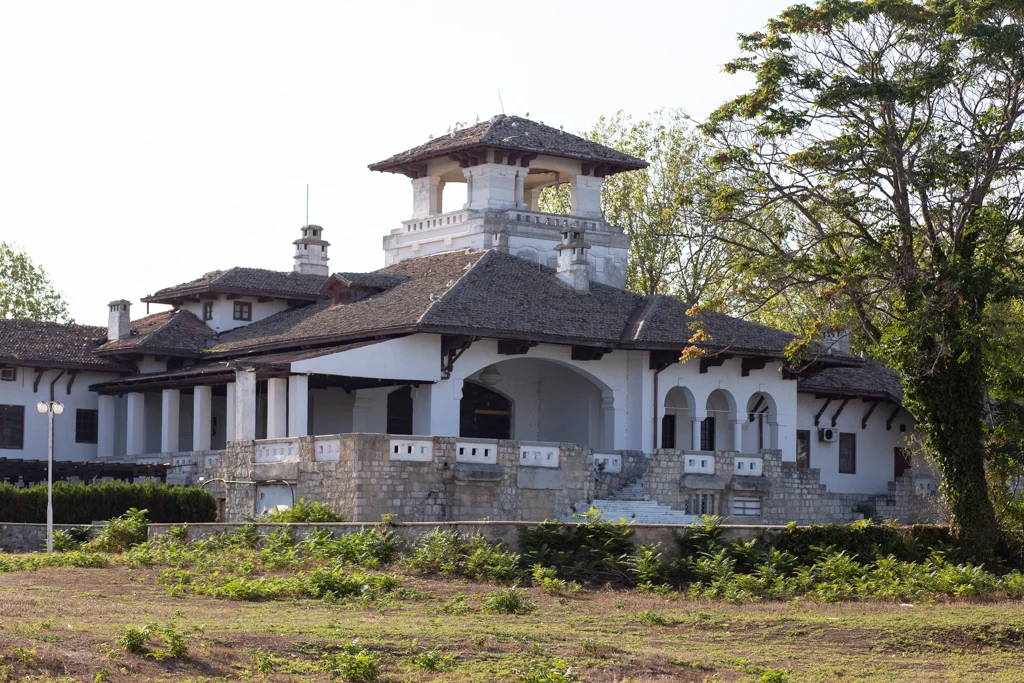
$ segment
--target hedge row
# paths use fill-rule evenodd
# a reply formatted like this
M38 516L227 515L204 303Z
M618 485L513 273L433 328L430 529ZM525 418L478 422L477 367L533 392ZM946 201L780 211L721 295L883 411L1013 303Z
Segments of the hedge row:
M131 508L148 510L147 519L157 523L195 523L216 521L217 509L216 501L210 493L196 488L153 483L137 484L114 482L93 484L82 483L54 482L53 493L54 521L59 524L86 524L93 521L108 520L121 515ZM46 523L47 487L43 485L21 488L8 484L0 484L0 522Z

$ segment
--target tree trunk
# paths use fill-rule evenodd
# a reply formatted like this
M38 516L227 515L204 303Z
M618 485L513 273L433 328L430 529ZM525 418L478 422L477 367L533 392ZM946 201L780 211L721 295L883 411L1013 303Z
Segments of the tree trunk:
M982 355L978 349L962 349L963 353L947 351L930 370L908 379L907 386L908 401L918 409L914 411L926 436L926 445L936 460L942 475L941 491L949 506L951 528L962 548L970 557L981 559L990 558L1000 545L1001 535L989 497L985 473L984 420L984 373L981 360Z

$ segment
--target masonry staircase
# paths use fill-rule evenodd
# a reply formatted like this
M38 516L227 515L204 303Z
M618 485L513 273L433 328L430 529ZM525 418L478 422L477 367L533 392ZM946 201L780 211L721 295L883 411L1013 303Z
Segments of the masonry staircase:
M616 491L608 499L596 499L591 502L591 507L599 510L607 521L617 521L621 518L637 524L691 524L698 518L652 500L643 491L643 479L641 478ZM576 521L570 515L566 521Z

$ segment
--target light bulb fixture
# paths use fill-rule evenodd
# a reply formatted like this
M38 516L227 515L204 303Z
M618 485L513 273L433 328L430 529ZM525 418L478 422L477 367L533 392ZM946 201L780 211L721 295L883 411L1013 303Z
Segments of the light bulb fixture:
M503 378L493 364L486 367L481 373L479 377L479 381L486 386L496 386Z
M37 411L41 414L47 413L48 409L46 402L41 401L37 403Z
M58 402L53 402L53 411L55 415L60 415L64 412L64 407L62 403Z

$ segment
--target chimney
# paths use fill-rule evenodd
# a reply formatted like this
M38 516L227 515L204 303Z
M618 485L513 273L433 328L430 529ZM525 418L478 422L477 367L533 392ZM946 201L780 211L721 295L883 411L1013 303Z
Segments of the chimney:
M109 303L108 334L108 341L114 341L126 338L130 335L130 302L126 300L117 300Z
M838 353L850 354L850 328L838 328L840 329L822 331L821 336L821 342L826 346L826 352L830 355Z
M584 240L584 231L577 224L576 228L567 226L562 230L562 242L554 248L557 253L557 261L556 274L559 280L571 287L579 294L589 294L589 264L586 251L591 247Z
M296 246L295 256L294 271L300 274L308 274L328 276L329 272L327 249L330 244L322 239L322 227L315 225L306 225L301 228L302 237L292 243Z

